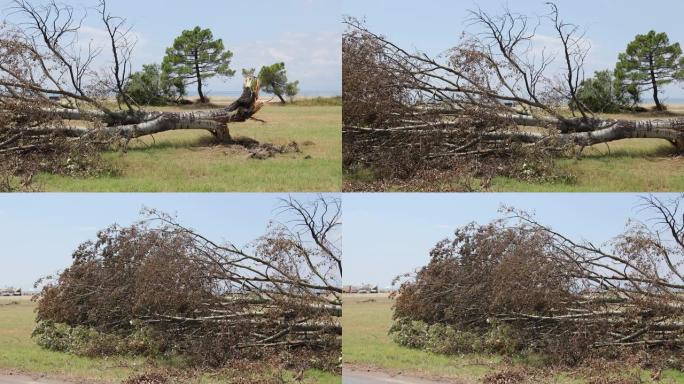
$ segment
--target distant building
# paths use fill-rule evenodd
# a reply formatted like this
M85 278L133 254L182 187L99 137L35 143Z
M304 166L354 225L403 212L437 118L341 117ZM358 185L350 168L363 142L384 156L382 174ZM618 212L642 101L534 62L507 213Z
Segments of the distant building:
M0 289L0 296L21 296L22 294L22 289L20 288L16 289L12 288L2 288L4 289Z
M358 293L378 293L378 287L376 284L375 286L368 284L364 284L366 285L362 285L358 291Z
M374 293L378 293L379 291L378 286L376 285L364 284L365 285L357 286L347 285L343 286L343 293L356 293L363 294Z

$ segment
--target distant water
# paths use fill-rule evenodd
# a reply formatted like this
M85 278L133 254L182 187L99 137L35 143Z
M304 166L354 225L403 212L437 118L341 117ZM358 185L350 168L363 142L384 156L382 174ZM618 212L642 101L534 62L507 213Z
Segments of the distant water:
M310 91L300 91L297 96L304 97L327 97L340 96L342 91L338 90L316 90ZM225 97L237 97L241 95L241 91L232 90L234 91L210 91L204 93L208 96ZM187 94L190 97L195 97L199 95L195 92L191 92ZM272 96L269 94L262 94L265 96Z
M659 100L663 103L668 104L668 103L673 104L684 104L684 97L667 97L659 96ZM646 98L642 99L642 104L650 104L654 103L653 99L651 98Z

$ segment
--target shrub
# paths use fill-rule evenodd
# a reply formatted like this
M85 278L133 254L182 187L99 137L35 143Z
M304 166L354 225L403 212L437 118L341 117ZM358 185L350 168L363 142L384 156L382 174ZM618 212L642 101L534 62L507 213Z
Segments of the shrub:
M121 353L125 353L125 343L123 339L113 334L102 333L92 328L79 326L71 328L71 333L69 351L77 355L90 357L107 356L112 356Z
M60 351L69 351L71 346L70 332L71 328L64 324L55 323L51 321L44 321L38 323L35 329L33 330L32 335L38 345L49 350Z
M69 352L81 356L93 357L98 356L127 355L143 355L151 357L157 357L171 352L171 347L158 331L150 327L141 327L127 335L120 335L113 333L101 332L92 327L80 326L72 326L62 323L57 323L49 321L39 321L32 334L37 344L44 348L56 351Z
M390 334L395 342L401 345L411 348L425 349L431 352L445 354L459 354L477 352L482 352L483 341L477 334L465 331L460 331L448 325L438 323L434 324L428 324L422 321L418 321L402 318L395 321L390 330Z
M416 321L406 318L402 318L394 322L389 332L395 342L401 345L411 348L416 348L421 349L425 347L427 343L428 325L422 321Z
M639 93L631 86L627 85L623 85L619 78L614 78L612 73L608 70L594 72L594 77L584 80L580 85L577 91L577 97L580 102L592 112L601 113L614 113L633 108L639 101ZM571 103L571 108L577 107Z
M172 80L165 74L161 70L160 66L155 63L150 65L143 65L142 71L133 73L129 78L124 89L126 93L135 104L142 105L164 105L177 102L185 93L184 84L180 82ZM121 96L118 97L119 102L123 102Z
M482 337L483 348L489 352L507 355L512 355L521 351L524 344L513 328L505 324L498 324L493 321L490 328Z

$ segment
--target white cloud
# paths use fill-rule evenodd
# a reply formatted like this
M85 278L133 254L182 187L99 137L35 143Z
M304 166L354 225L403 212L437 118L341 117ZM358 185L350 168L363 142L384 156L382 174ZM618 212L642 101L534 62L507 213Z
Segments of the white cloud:
M87 52L89 47L102 50L98 62L102 63L112 61L112 57L110 45L110 37L107 31L104 27L97 27L84 25L80 27L78 34L78 40L76 43L76 48L82 50L82 52ZM135 44L134 57L138 53L145 51L144 47L146 42L142 34L134 31L130 31L127 37L130 43Z
M300 80L302 90L317 91L315 90L339 91L341 80L341 36L339 32L325 32L316 35L312 34L294 33L285 34L276 40L268 41L259 41L236 47L234 53L233 67L237 69L242 68L259 68L264 65L268 65L280 61L285 62L289 79Z
M292 56L288 55L276 48L270 48L269 47L268 52L275 60L281 61L285 61L289 62L293 60Z

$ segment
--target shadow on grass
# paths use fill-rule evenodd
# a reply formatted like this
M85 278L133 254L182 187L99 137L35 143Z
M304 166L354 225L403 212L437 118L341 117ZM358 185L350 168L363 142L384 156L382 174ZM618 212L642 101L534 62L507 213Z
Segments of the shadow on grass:
M125 150L115 147L111 148L108 152L117 153L143 153L151 151L160 151L172 149L197 148L202 148L225 147L238 145L247 148L251 148L259 145L259 141L245 136L239 136L233 137L231 142L223 142L208 134L206 135L190 138L179 138L174 140L164 139L159 140L151 136L152 137L132 141L128 148Z
M629 158L658 158L682 155L675 146L662 140L662 142L654 143L650 145L623 145L612 146L608 143L596 145L592 146L589 150L585 150L579 160L586 159L609 161L618 159ZM630 140L642 140L640 139L627 139Z

